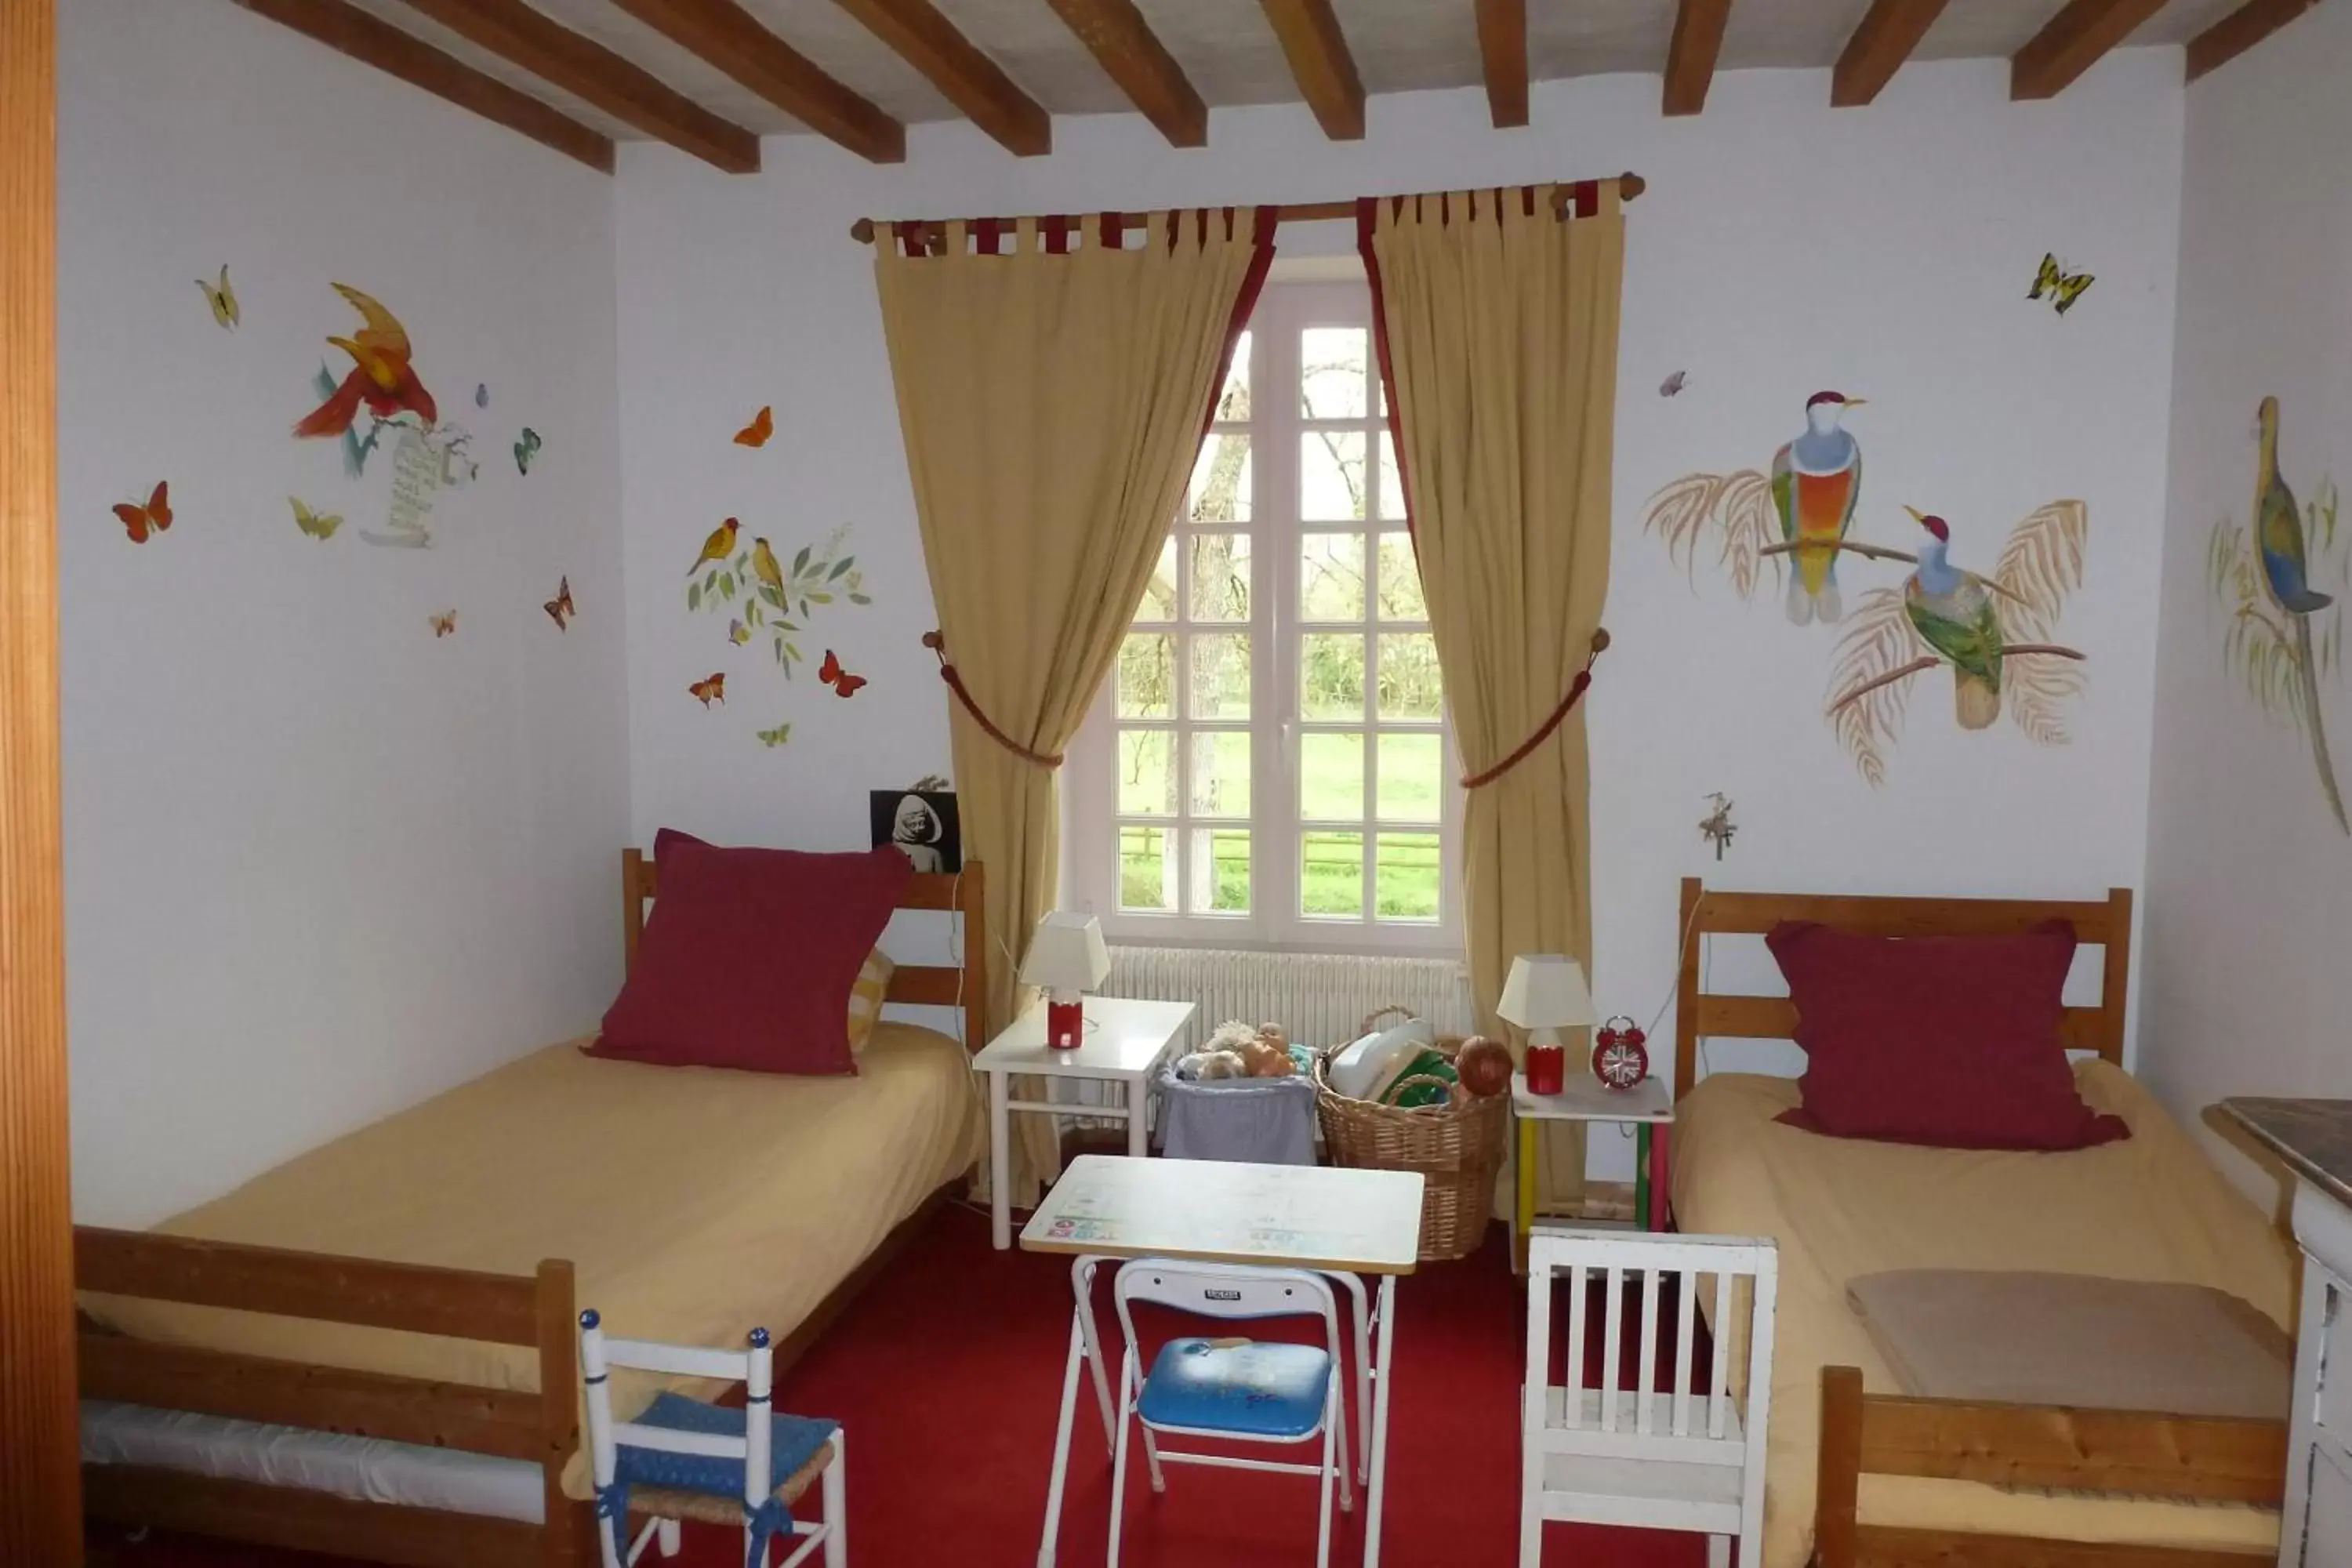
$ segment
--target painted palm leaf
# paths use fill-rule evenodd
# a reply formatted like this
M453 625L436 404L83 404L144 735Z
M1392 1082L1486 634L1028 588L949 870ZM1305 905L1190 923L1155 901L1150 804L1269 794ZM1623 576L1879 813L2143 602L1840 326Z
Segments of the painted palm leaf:
M1761 555L1762 549L1780 541L1780 525L1770 481L1762 474L1744 469L1727 477L1723 484L1718 518L1723 537L1718 560L1728 569L1734 589L1743 600L1751 599L1759 582L1761 563L1770 562L1776 586L1781 572L1781 557Z
M1846 618L1836 647L1824 702L1886 676L1928 651L1911 624L1900 588L1882 587L1864 592ZM1828 713L1836 737L1867 783L1877 787L1885 783L1885 753L1897 738L1916 673L1874 689Z
M1716 501L1726 482L1725 477L1694 472L1673 481L1651 496L1644 518L1644 531L1655 534L1665 542L1672 563L1684 568L1695 585L1695 553L1697 542L1714 514Z
M1993 580L2003 592L1994 595L2004 642L2011 644L2052 642L2065 598L2081 586L2088 523L2086 505L2078 500L2061 500L2038 509L2011 531L1996 564ZM2063 744L2071 739L2065 709L2084 689L2084 669L2076 660L2044 657L2025 657L2003 661L2001 685L2008 711L2020 731L2038 744Z

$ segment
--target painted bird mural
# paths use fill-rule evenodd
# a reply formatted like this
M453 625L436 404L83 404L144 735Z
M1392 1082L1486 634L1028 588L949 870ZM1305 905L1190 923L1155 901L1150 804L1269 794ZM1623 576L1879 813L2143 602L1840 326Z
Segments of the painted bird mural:
M2258 460L2252 529L2258 579L2266 598L2291 622L2294 639L2298 686L2323 791L2339 827L2352 834L2334 772L2323 725L2309 616L2332 605L2333 597L2312 588L2302 510L2278 464L2279 405L2276 396L2265 396L2259 405L2255 429Z
M1784 544L1794 546L1795 560L1785 604L1789 620L1797 625L1836 622L1843 612L1835 576L1837 547L1851 528L1861 489L1862 458L1858 440L1840 424L1846 410L1863 405L1866 399L1849 398L1834 391L1822 391L1807 400L1807 430L1777 451L1771 468L1771 490Z
M759 581L781 595L785 588L783 574L767 539L755 537L751 563L752 573Z
M690 566L687 576L691 577L708 563L724 563L732 553L740 524L738 519L730 517L708 535L696 562Z
M428 428L437 422L437 404L416 375L410 336L396 317L370 296L340 282L331 286L360 313L364 325L352 337L329 337L328 342L351 356L355 366L320 406L293 427L298 437L332 437L349 432L363 405L377 420L389 420L403 413L415 413Z

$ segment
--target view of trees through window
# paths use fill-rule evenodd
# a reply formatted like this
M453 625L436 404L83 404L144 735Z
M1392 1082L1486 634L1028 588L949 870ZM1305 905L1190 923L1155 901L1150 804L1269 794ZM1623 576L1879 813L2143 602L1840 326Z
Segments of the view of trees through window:
M1433 924L1441 915L1447 753L1442 689L1367 326L1303 316L1296 325L1265 307L1240 343L1189 490L1119 654L1114 691L1118 907L1129 911L1243 917L1276 894L1300 920Z

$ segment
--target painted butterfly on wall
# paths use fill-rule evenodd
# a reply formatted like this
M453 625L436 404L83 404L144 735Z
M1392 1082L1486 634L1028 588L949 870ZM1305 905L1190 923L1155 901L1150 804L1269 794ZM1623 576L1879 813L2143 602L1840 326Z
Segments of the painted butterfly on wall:
M756 738L766 747L772 749L786 744L790 741L792 727L790 723L784 723L774 728L754 731Z
M774 429L774 421L772 405L763 405L751 422L733 437L735 444L754 448L761 447L772 438Z
M144 506L135 502L118 503L112 509L114 515L124 524L131 542L145 543L155 534L169 530L174 518L169 505L168 483L158 481Z
M544 603L543 607L558 626L559 631L568 631L568 618L577 614L568 583L568 574L560 579L559 592L556 597Z
M2028 300L2050 299L2057 314L2064 315L2095 279L2094 275L2085 272L2070 274L2063 272L2053 253L2045 252Z
M429 616L428 620L436 639L453 635L457 627L457 611L453 609L446 613Z
M753 634L740 619L730 620L729 637L731 642L739 646L747 645Z
M331 539L345 520L339 514L321 514L315 511L299 498L289 496L289 500L299 531L306 536L322 541Z
M520 474L528 476L531 462L542 448L542 439L534 429L525 426L514 446L513 452Z
M699 700L706 709L715 701L723 704L725 679L724 672L714 672L705 679L689 683L689 694Z
M844 699L851 698L867 683L867 679L848 673L840 663L834 650L827 648L818 672L821 682L833 689L837 696Z
M217 284L200 279L194 281L204 292L207 303L217 324L225 330L234 330L241 323L241 309L225 264L220 270Z

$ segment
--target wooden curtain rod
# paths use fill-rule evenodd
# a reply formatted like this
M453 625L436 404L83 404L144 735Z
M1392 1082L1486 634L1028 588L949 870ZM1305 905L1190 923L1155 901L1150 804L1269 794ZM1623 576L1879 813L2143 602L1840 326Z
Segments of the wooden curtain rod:
M1350 201L1283 205L1275 209L1280 221L1290 222L1351 219L1357 215L1357 203ZM1634 200L1646 189L1646 181L1637 174L1629 172L1615 178L1621 201ZM877 220L861 217L851 226L851 237L860 244L871 244L877 231ZM1563 216L1576 183L1559 185L1553 196L1555 213ZM1122 228L1141 226L1146 217L1141 214L1124 214L1119 216ZM940 228L947 221L975 223L980 219L955 220L908 220L925 229ZM1008 225L1015 220L998 219Z

